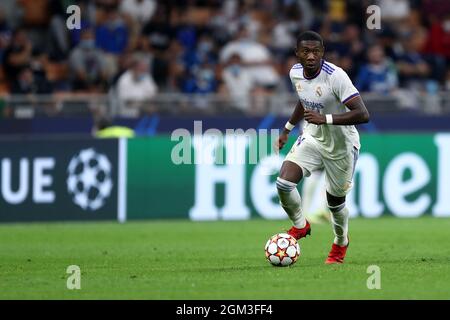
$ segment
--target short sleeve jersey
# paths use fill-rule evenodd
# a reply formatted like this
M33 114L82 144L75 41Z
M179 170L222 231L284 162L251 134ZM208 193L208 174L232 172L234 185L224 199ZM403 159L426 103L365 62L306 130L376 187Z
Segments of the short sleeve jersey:
M348 112L350 110L344 104L360 94L359 93L344 70L341 68L329 62L322 60L320 69L317 74L311 77L305 76L302 65L299 63L293 66L290 71L290 79L295 89L304 108L316 111L322 114L336 114ZM354 148L360 149L359 134L354 125L317 125L304 121L303 135L308 135L314 138L322 155L330 159L339 159L346 156Z

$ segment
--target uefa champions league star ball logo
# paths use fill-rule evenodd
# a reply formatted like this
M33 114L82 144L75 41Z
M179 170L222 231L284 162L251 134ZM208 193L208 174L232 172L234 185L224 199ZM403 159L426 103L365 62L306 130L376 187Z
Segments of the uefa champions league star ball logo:
M72 196L73 202L84 210L94 211L100 209L104 204L106 199L110 196L113 184L111 177L111 164L107 157L103 154L97 152L92 148L82 150L71 159L67 169L68 174L67 183L68 192Z

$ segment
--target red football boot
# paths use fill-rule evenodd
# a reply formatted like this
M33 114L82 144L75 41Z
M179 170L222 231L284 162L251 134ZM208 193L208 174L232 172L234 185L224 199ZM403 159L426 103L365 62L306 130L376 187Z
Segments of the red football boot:
M311 234L311 227L308 221L306 219L306 223L305 227L301 228L297 228L294 226L290 227L292 228L288 230L287 233L292 236L296 239L298 240Z
M348 239L348 244L345 246L340 246L333 243L332 248L325 262L325 264L343 264L347 249L349 245L349 241Z

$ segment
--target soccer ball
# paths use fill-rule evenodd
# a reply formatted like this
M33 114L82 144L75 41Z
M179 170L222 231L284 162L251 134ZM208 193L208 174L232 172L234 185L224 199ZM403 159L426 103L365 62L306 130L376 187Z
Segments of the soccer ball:
M106 155L96 152L92 147L81 151L71 159L67 169L68 176L67 181L67 185L68 191L76 205L87 211L94 211L99 209L105 204L106 200L110 195L112 190L113 184L111 176L112 172L112 166Z
M296 239L290 235L285 233L280 233L272 236L267 242L265 246L265 254L267 259L272 265L277 266L288 266L294 264L300 256L300 247Z

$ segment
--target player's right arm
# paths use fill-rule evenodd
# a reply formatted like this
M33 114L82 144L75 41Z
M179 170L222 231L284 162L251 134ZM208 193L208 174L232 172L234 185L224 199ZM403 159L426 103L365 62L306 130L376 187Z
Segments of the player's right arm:
M298 101L294 110L289 120L278 139L278 150L280 150L283 148L287 141L292 128L289 128L289 126L297 126L298 123L303 119L304 115L304 108L300 101Z

